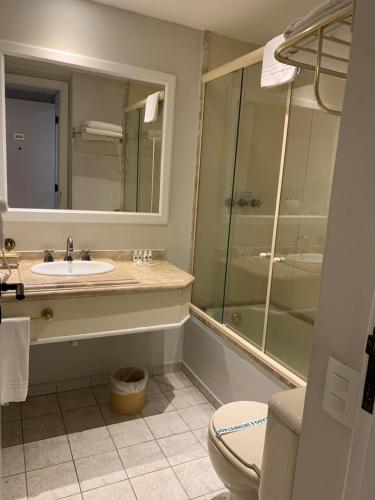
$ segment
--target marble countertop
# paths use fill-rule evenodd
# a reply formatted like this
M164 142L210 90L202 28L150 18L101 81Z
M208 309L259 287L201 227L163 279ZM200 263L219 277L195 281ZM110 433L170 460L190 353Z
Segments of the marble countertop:
M161 255L151 263L134 263L127 253L119 252L116 256L115 252L108 253L104 252L94 254L92 253L93 260L111 262L114 266L114 270L107 273L88 276L48 276L35 274L31 270L32 265L43 262L39 254L38 258L32 253L23 254L17 269L12 269L12 276L8 283L21 282L25 285L26 300L36 299L65 298L79 296L105 295L167 291L186 288L191 285L194 280L193 276L164 260ZM2 295L2 301L16 301L14 293L7 292ZM59 256L55 259L59 260Z

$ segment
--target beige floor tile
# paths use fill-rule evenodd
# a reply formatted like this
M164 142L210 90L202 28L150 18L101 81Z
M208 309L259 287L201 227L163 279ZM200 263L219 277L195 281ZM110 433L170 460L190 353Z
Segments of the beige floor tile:
M121 448L144 442L153 440L154 438L144 420L142 419L138 419L127 422L124 422L107 426L110 432L113 440L117 448Z
M85 389L71 390L73 391L59 392L58 397L62 410L65 411L93 406L97 404L93 393L91 388L83 388Z
M173 469L185 490L188 494L189 498L193 498L209 494L209 493L217 491L223 488L223 485L217 476L211 464L210 459L206 457L197 460L174 466Z
M106 424L109 425L117 423L124 422L137 419L137 418L141 418L141 415L136 414L138 415L128 416L119 414L112 411L111 406L110 404L103 404L105 405L100 405L100 409L103 415Z
M127 479L127 476L117 451L111 451L97 455L76 460L75 464L82 492L104 486Z
M46 415L39 417L29 418L22 421L24 440L25 443L46 439L63 435L65 434L65 429L62 417L60 412L54 414Z
M173 406L177 409L182 409L187 408L191 406L200 405L206 403L206 401L194 387L189 387L185 388L179 389L172 391L165 392L165 394L170 401L172 402Z
M208 426L210 421L211 417L215 410L208 404L203 404L205 405L194 406L184 409L178 410L179 415L180 415L191 430L194 430L206 427Z
M111 401L111 385L106 384L108 385L102 385L94 387L92 387L92 390L96 399L97 403L100 405L105 404L109 404Z
M14 421L10 422L4 423L1 426L1 431L2 447L4 448L21 444L22 442L22 430L21 421Z
M56 394L48 394L46 395L34 396L30 398L24 403L21 404L22 417L23 419L37 417L51 414L59 412L60 410Z
M149 377L145 390L145 394L147 395L149 394L160 393L161 391L161 389L157 383L155 379L155 377Z
M196 437L200 443L204 448L207 452L208 448L207 441L208 433L208 429L207 427L205 428L198 429L193 431L193 433Z
M9 405L1 407L1 422L4 423L13 421L17 421L21 419L21 414L20 403L10 403Z
M196 500L230 500L230 493L226 490L221 490L219 491L218 491L196 498Z
M27 472L27 480L28 494L30 499L44 500L59 499L71 496L80 493L78 481L73 462L65 463L45 468Z
M176 411L171 411L173 412L163 413L163 414L146 417L145 420L155 438L161 438L176 434L182 433L190 430L186 424Z
M169 464L160 447L156 441L150 441L148 442L139 444L120 449L119 454L126 470L128 477L131 478L169 467Z
M68 437L74 459L82 458L114 450L115 449L110 435L106 426L101 428L93 429L68 435Z
M97 489L82 493L84 500L136 500L134 493L129 481L123 481L118 483L113 484Z
M80 432L82 431L100 427L104 426L105 424L103 417L97 405L92 407L80 408L72 410L64 411L63 416L67 432L68 433Z
M145 406L142 412L141 412L144 417L158 414L166 412L173 411L174 407L164 394L164 393L160 392L160 393L146 395L146 401Z
M191 382L185 376L181 370L177 372L173 372L161 375L155 376L155 379L157 383L163 391L170 391L175 389L179 389L191 386Z
M207 456L206 452L192 432L186 432L188 433L179 434L160 439L158 442L169 462L172 466Z
M136 494L138 500L185 500L188 498L184 490L170 467L169 468L134 478L130 480Z
M88 377L84 377L80 378L77 378L65 380L58 381L57 384L57 391L60 392L75 390L89 387L90 385L90 378Z
M24 444L25 455L26 469L28 471L47 467L70 461L72 460L72 457L68 441L67 436L61 436L52 438Z
M25 463L24 456L23 445L17 445L10 447L5 448L2 450L2 476L5 477L25 472Z
M3 500L27 500L26 480L25 473L21 474L10 476L6 478L2 479L3 491Z
M206 401L199 393L194 387L186 387L182 389L177 389L174 391L169 391L165 393L165 394L169 400L178 411L184 408L188 408L191 406L203 405Z

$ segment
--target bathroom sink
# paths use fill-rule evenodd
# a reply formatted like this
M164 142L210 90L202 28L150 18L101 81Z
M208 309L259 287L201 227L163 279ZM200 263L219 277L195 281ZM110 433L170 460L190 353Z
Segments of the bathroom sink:
M310 253L300 253L298 254L291 254L286 257L289 261L300 263L309 264L321 264L323 260L323 256L322 254Z
M31 271L36 274L52 276L80 276L102 274L112 271L115 267L111 264L106 262L90 261L61 261L57 262L48 262L35 265L31 268Z

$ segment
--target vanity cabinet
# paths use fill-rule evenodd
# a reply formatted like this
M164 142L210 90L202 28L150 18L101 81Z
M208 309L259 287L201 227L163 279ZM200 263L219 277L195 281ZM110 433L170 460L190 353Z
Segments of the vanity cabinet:
M3 317L31 317L31 343L36 344L102 337L148 331L164 330L180 326L188 319L191 294L192 276L165 261L155 261L152 267L137 266L130 262L115 263L115 269L125 268L128 276L132 276L133 280L106 284L92 281L69 287L69 281L52 285L49 279L41 276L38 283L28 281L30 262L21 263L19 269L19 278L25 282L25 300L17 301L9 296L3 303ZM53 317L49 320L44 319L42 314L46 309L52 311Z

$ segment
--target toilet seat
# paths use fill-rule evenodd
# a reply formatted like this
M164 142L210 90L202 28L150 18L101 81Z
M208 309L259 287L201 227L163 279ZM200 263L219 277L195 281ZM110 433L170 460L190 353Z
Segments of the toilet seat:
M250 401L238 401L221 406L212 416L209 428L209 437L213 443L226 459L235 467L255 483L259 483L266 429L266 425L260 425L234 432L217 436L216 431L221 428L244 423L253 420L260 419L267 416L268 409L268 405L261 403Z

